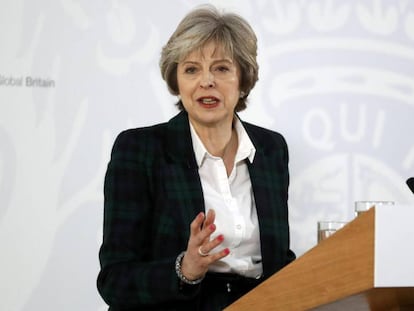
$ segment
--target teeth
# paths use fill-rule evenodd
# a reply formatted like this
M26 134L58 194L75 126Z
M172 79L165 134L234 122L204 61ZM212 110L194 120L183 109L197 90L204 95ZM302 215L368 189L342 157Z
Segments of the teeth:
M204 98L203 97L202 102L208 104L215 103L216 101L215 99L209 98Z

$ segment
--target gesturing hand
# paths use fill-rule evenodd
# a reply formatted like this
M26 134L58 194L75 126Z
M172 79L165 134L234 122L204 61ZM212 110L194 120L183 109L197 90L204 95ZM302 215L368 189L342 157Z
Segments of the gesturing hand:
M185 277L190 280L194 280L203 277L208 270L209 265L219 260L228 255L230 251L226 248L219 252L211 252L224 241L223 235L219 235L214 239L210 241L210 236L216 229L214 222L215 218L215 214L214 210L209 210L206 217L203 213L198 214L191 224L190 229L190 237L185 255L182 261L181 270Z

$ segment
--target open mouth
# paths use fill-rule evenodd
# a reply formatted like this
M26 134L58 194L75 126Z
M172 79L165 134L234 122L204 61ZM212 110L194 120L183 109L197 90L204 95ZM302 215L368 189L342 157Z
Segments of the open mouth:
M204 106L211 107L217 106L219 103L220 102L218 98L214 97L201 97L197 99L198 102Z

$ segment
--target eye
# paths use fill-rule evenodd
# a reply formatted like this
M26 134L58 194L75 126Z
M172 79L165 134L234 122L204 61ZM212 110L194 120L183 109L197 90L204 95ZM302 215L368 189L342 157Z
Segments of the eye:
M220 65L216 67L216 71L222 72L225 73L223 72L228 72L230 70L228 66L222 65Z
M185 68L184 71L186 74L192 74L196 73L197 69L195 66L189 66Z

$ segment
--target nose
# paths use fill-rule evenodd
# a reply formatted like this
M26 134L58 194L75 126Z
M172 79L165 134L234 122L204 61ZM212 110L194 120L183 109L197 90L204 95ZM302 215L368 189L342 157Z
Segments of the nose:
M200 87L203 88L211 88L215 86L214 75L210 72L206 72L208 73L203 74L202 78L200 82Z

